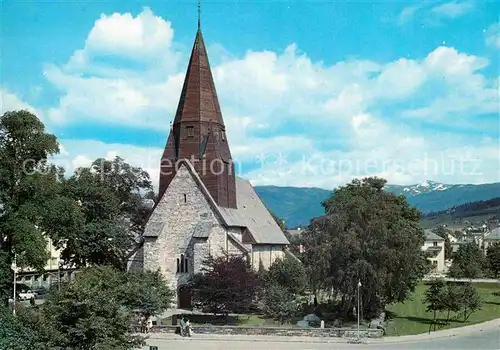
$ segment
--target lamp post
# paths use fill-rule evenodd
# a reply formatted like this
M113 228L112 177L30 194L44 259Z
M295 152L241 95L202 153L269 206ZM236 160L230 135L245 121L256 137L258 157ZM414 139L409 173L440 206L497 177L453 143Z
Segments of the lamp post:
M357 334L358 342L360 339L360 288L362 285L360 281L358 279L357 290Z
M15 252L14 254L14 264L13 269L14 273L13 282L13 314L15 317L16 313L16 291L17 273L17 257Z

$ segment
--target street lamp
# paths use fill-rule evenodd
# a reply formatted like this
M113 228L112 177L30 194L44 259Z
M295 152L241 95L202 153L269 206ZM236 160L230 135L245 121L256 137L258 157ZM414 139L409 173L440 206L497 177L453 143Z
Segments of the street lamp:
M358 279L357 290L357 336L359 342L360 336L360 289L362 285L360 281Z
M61 281L61 266L64 261L61 259L59 259L58 264L58 291L60 291Z
M16 313L16 293L17 275L17 256L15 252L14 254L13 269L14 273L13 282L13 314L15 317Z

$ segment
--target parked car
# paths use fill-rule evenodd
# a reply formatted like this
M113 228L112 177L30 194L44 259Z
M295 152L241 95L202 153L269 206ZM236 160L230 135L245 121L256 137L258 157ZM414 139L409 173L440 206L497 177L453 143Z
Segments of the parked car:
M20 292L18 295L20 300L26 300L35 299L37 297L37 293L31 290L29 290L25 292Z

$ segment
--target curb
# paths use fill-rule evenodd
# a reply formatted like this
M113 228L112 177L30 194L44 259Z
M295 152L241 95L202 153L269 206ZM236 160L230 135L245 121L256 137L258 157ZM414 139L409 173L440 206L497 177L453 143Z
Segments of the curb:
M223 335L195 334L190 338L181 337L177 334L163 333L151 333L146 336L146 340L164 340L187 341L224 341L239 342L243 341L262 342L271 343L275 342L306 343L310 344L319 343L341 343L346 344L351 342L353 338L319 337L315 337L265 336L231 335ZM450 338L465 335L471 333L478 333L493 330L497 328L500 335L500 318L488 321L472 325L436 331L430 334L424 333L413 335L395 336L380 338L362 338L363 344L386 344L407 343Z

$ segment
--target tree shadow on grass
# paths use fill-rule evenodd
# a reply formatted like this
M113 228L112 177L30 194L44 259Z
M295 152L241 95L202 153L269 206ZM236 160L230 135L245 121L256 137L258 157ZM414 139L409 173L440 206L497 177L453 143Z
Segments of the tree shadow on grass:
M485 300L484 304L495 305L499 305L500 307L500 302L486 301Z
M400 316L393 312L389 311L386 310L386 317L389 322L389 320L398 319L405 319L409 321L415 322L428 325L432 323L432 319L428 318L413 316Z

